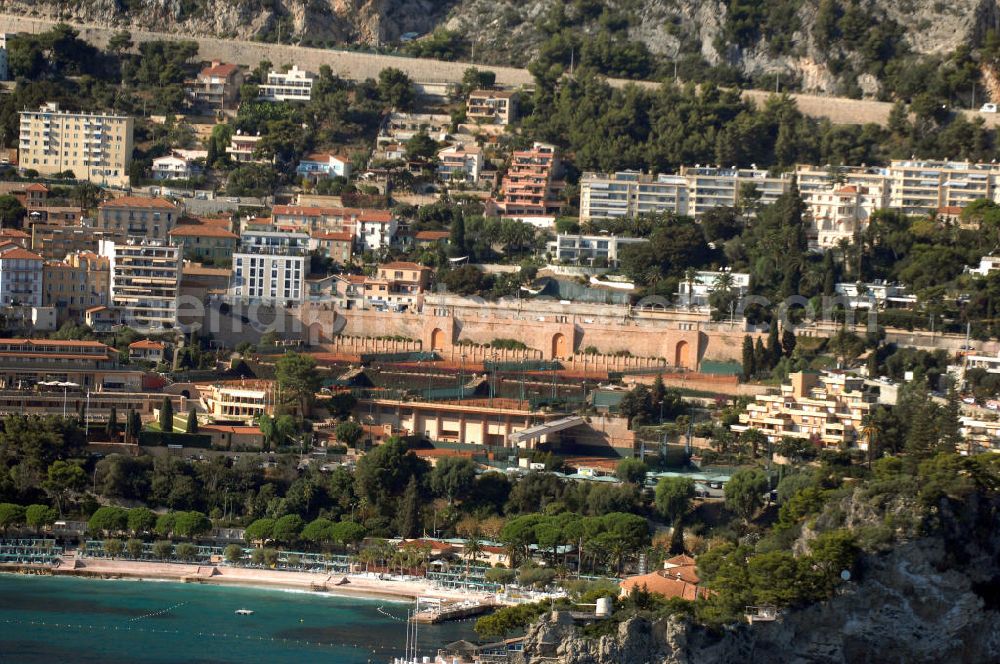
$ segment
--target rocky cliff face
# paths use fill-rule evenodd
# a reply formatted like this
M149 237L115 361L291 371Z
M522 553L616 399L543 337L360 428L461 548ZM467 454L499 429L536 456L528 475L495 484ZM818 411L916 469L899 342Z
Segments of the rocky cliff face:
M937 534L898 546L886 554L865 557L858 582L849 583L832 600L801 610L784 612L778 622L731 626L718 635L674 618L656 622L635 618L621 624L615 635L592 639L581 638L567 620L545 617L530 628L524 651L526 664L540 664L555 658L563 664L622 664L662 662L668 664L785 663L836 664L858 662L902 663L979 662L996 661L1000 646L1000 531L996 505L970 500L958 509L944 504L938 509L942 525Z
M726 42L725 29L733 0L610 0L606 2L547 0L0 0L0 11L154 30L245 39L294 40L313 45L380 44L397 41L406 32L425 34L440 26L458 31L474 45L477 61L526 66L547 36L555 7L574 23L574 29L587 33L602 29L601 9L605 7L619 20L627 22L627 37L644 42L653 53L670 60L699 55L711 65L728 64L748 77L760 79L777 74L799 80L804 90L839 93L848 85L856 93L877 94L880 85L872 74L842 75L844 64L859 60L860 45L841 53L815 40L813 28L818 19L821 0L789 0L783 4L791 14L781 23L790 27L760 36L741 47ZM980 44L987 30L1000 26L999 0L859 0L870 16L898 24L911 51L922 54L945 54L964 44ZM839 0L840 11L850 2Z

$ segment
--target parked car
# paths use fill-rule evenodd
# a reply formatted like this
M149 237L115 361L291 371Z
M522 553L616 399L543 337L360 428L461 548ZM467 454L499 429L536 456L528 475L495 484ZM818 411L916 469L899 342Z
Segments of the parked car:
M980 107L980 112L985 113L997 113L998 109L998 105L995 103L985 103Z

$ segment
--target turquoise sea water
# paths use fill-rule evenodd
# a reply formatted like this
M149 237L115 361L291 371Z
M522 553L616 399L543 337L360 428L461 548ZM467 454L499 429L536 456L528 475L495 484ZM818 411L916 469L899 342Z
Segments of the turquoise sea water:
M341 597L312 593L143 581L90 579L0 574L0 662L135 662L139 663L326 662L341 664L384 663L404 650L406 603ZM474 640L471 621L434 626L420 626L419 654L433 654L439 645L462 638ZM240 607L255 610L253 616L237 616L233 612Z

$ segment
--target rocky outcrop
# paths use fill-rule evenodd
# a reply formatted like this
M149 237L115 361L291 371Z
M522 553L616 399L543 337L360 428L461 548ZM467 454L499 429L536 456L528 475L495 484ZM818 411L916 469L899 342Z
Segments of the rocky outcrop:
M886 554L866 556L856 582L846 583L833 599L804 609L783 612L777 622L734 625L716 633L675 618L654 622L636 617L620 624L615 635L583 639L565 618L548 616L531 626L524 647L525 664L558 661L564 664L623 664L663 662L668 664L783 663L837 664L857 662L904 663L979 662L996 661L1000 646L1000 531L996 505L973 498L960 504L943 503L933 512L938 533L897 546Z

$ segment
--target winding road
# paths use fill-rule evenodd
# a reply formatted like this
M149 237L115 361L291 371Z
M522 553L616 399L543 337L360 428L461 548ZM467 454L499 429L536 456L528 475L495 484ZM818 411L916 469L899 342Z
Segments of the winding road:
M394 67L406 72L416 83L434 85L461 81L462 75L472 63L443 61L352 51L255 42L164 32L130 29L134 42L158 40L193 40L199 42L199 56L204 60L216 60L254 66L264 59L277 65L296 64L301 68L314 71L325 64L341 77L352 80L376 79L381 69ZM837 124L886 123L892 104L884 102L807 94L792 94L802 112L811 117L828 119ZM0 32L43 32L58 22L51 19L0 13ZM527 69L502 66L475 64L479 68L494 71L498 85L514 87L533 84L533 78ZM126 28L120 25L110 26L69 22L85 40L99 47L105 46L112 35ZM988 127L1000 126L1000 114L983 114L971 111L960 111L970 118L982 117ZM761 90L744 90L743 97L760 104L771 94ZM630 82L622 79L609 79L613 85L623 86ZM641 82L640 85L653 86L654 82Z

